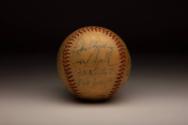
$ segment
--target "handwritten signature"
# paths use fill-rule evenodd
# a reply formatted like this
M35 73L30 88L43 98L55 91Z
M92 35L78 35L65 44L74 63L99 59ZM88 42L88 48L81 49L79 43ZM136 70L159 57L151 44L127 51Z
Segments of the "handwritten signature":
M108 65L113 65L112 62L112 56L114 49L115 48L111 45L109 45L105 43L102 44L96 41L93 42L91 42L89 46L87 46L83 43L85 42L80 42L80 43L79 47L75 50L75 54L76 53L78 57L79 55L79 60L76 61L76 63L81 64L99 64L104 63ZM84 58L83 59L82 54L86 53L89 55L88 58ZM105 56L100 56L103 55Z

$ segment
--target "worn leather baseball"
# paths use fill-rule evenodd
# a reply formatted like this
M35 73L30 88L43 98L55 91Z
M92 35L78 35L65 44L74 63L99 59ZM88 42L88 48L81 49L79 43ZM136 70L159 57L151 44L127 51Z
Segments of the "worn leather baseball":
M60 47L58 54L58 70L60 77L63 81L65 86L75 95L80 98L92 100L98 100L110 98L117 90L121 85L127 81L130 71L131 65L131 61L129 53L127 47L121 38L115 33L108 29L96 26L90 26L84 27L79 29L75 31L66 38Z

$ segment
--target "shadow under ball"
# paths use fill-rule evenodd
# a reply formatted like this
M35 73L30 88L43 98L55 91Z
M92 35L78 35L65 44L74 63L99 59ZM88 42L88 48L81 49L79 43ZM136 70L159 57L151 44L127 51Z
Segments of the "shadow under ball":
M128 49L124 41L116 34L110 30L102 27L94 26L87 26L89 27L84 27L77 30L70 34L63 42L59 49L57 61L59 75L67 89L73 94L77 97L88 100L101 100L110 98L118 89L122 84L127 82L128 77L130 73L131 63L130 55L129 54Z

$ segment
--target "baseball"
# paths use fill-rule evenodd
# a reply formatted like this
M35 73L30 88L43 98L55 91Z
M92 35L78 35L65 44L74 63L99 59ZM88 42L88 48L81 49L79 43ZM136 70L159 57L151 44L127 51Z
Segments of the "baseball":
M57 61L58 59L58 69L59 75L63 82L70 92L80 98L84 99L93 100L97 100L108 99L120 88L123 83L127 82L128 77L130 72L131 65L131 61L127 46L123 40L116 34L110 30L102 27L94 26L84 27L79 29L75 31L66 38L62 44L59 49L58 56Z

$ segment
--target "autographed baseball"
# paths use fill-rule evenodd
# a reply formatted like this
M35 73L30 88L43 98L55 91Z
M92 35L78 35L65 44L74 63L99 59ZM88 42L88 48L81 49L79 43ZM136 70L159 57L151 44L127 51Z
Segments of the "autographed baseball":
M131 65L131 61L127 46L125 44L121 38L116 34L110 30L102 27L94 26L84 27L79 29L75 31L66 38L60 47L58 54L58 71L61 79L63 80L64 84L70 91L72 93L78 97L83 99L96 100L106 99L111 97L118 89L121 85L127 81L129 74Z

